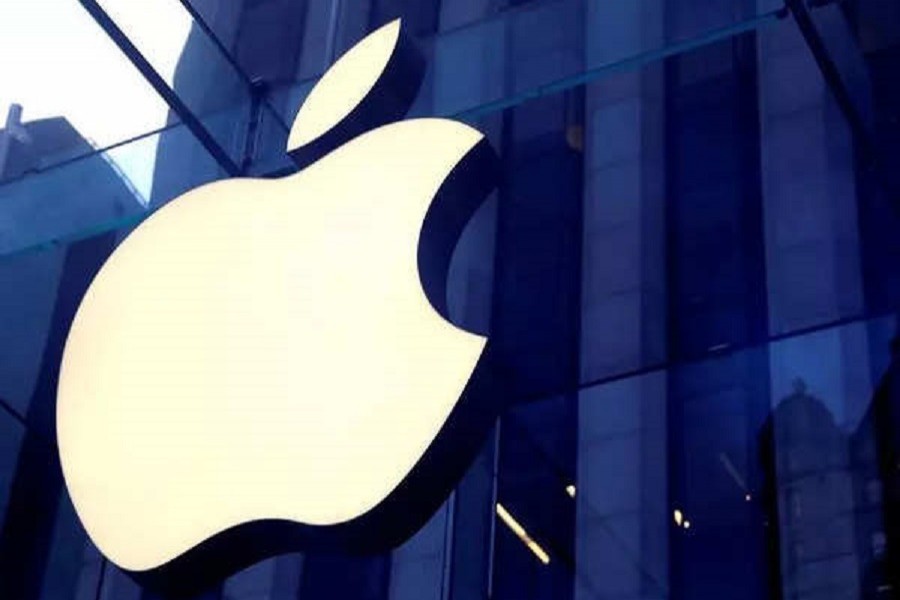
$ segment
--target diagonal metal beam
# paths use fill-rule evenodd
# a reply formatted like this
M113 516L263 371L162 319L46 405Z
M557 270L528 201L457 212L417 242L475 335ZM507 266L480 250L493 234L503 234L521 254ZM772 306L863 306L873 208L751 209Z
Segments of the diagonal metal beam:
M853 134L856 138L867 160L874 161L876 156L875 147L868 128L862 115L858 109L842 76L828 49L822 36L813 20L806 0L785 0L785 3L793 17L815 61L826 84L831 91Z
M811 9L828 4L830 0L785 0L785 4L792 15L812 55L826 84L834 98L848 125L859 150L861 158L874 175L876 184L884 191L895 213L900 214L900 191L891 184L891 178L887 176L887 166L880 155L873 132L867 123L852 97L850 91L828 49L825 40L812 18Z
M155 69L121 29L98 3L96 0L78 0L104 31L127 57L142 75L220 166L232 177L239 175L240 171L239 167L198 118L179 97L174 90Z
M24 416L15 409L10 402L1 397L0 398L0 410L7 413L7 415L24 427L27 428L28 424Z

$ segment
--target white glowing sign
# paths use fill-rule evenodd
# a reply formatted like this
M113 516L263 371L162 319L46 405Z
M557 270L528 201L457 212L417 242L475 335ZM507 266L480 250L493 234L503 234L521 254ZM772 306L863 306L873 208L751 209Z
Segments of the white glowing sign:
M297 174L276 180L232 179L205 185L176 199L148 219L123 242L99 272L82 301L67 340L60 379L57 414L59 447L66 484L81 520L98 548L117 565L134 572L155 569L228 528L259 519L282 519L315 526L343 523L365 514L389 496L429 448L456 405L487 341L453 326L434 310L423 292L417 268L417 247L425 213L450 172L484 137L466 124L440 119L416 119L383 125L346 143ZM299 114L289 142L292 148L314 140L354 108L372 88L397 44L400 27L396 21L375 32L344 56L320 82Z

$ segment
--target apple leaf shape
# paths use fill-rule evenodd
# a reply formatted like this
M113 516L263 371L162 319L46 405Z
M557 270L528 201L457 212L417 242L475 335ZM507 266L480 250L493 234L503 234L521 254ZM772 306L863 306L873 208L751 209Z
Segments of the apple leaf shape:
M299 109L288 138L287 149L301 167L306 166L351 139L367 131L402 118L414 99L424 70L424 64L412 42L402 34L400 19L396 19L371 33L340 57L317 82Z

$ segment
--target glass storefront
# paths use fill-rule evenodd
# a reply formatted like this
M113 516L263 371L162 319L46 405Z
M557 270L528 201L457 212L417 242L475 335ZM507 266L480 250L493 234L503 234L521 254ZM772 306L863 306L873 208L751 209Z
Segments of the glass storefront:
M75 309L93 275L123 237L155 209L200 184L232 176L277 177L293 172L284 150L290 123L313 84L334 60L368 32L399 15L429 64L411 115L455 117L484 131L502 161L502 183L469 222L451 263L448 303L455 322L486 331L511 365L515 394L469 471L430 522L403 546L382 555L291 554L267 560L224 581L203 599L541 600L890 598L900 596L900 100L900 7L894 0L815 2L764 0L158 0L40 0L56 18L22 18L32 37L52 46L69 15L72 44L96 44L108 71L71 61L81 84L66 80L59 68L65 48L4 80L12 98L29 79L42 80L56 101L38 121L11 111L0 147L0 599L145 600L157 599L104 559L88 541L64 489L55 443L54 406L62 346ZM83 132L97 122L67 111L84 97L97 110L132 116L115 127ZM131 110L113 106L126 86L141 102ZM9 63L0 55L0 81Z

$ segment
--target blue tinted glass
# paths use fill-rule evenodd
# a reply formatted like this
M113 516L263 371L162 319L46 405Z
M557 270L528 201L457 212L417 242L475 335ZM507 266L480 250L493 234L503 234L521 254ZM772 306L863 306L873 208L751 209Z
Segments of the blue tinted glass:
M808 9L820 45L775 3L656 1L610 6L576 1L490 2L447 0L410 10L405 2L328 2L191 3L242 71L269 79L264 103L204 95L228 89L233 81L199 58L217 47L205 31L182 65L202 65L213 82L170 80L212 131L256 177L291 171L283 153L287 124L321 71L366 31L400 13L413 21L431 65L414 114L459 115L485 132L502 159L503 183L468 225L451 263L448 305L454 322L489 331L515 382L510 404L453 494L418 533L394 551L365 557L315 553L286 555L262 562L216 586L204 598L500 599L890 597L897 573L898 358L896 308L900 302L897 190L900 34L889 3L865 0ZM101 557L86 539L64 493L52 442L55 371L69 318L88 281L121 236L153 208L224 173L191 133L177 126L54 170L17 174L0 189L0 396L6 408L0 412L0 597L154 599Z
M131 142L87 155L41 170L28 172L0 183L0 255L11 255L37 247L92 235L97 232L119 228L128 223L136 223L147 215L151 209L200 184L223 176L221 168L184 126L176 125ZM60 119L56 130L36 130L35 135L51 139L63 132L78 137L65 120ZM186 168L175 176L168 165L180 164Z

